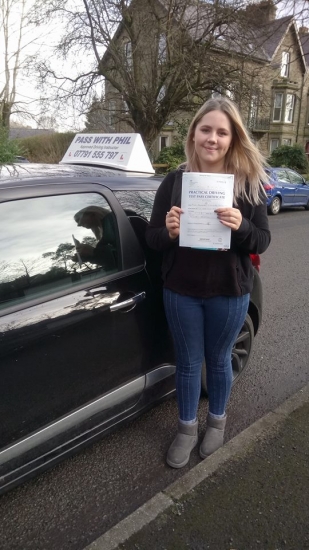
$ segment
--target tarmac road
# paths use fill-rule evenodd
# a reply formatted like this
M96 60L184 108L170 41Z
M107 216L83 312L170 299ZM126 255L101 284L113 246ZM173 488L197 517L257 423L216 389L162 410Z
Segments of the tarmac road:
M164 455L174 433L177 415L175 400L172 399L158 406L129 425L122 428L73 458L0 498L0 549L8 550L80 550L199 462L198 453L196 449L189 464L183 471L175 471L164 465ZM256 339L253 357L248 372L234 388L228 411L227 441L231 438L289 397L309 381L308 353L309 327L306 316L309 309L309 213L300 209L296 211L286 211L270 219L272 242L270 248L262 257L261 273L264 289L264 307L263 324ZM203 425L207 405L205 399L200 406L200 420Z

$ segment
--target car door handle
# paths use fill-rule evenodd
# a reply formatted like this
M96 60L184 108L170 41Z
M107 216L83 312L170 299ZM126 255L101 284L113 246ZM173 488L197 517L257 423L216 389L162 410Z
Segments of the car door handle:
M146 295L145 291L140 293L122 302L119 302L114 304L110 306L110 311L113 312L117 311L121 309L125 309L130 308L129 312L130 311L136 306L136 304L145 299Z

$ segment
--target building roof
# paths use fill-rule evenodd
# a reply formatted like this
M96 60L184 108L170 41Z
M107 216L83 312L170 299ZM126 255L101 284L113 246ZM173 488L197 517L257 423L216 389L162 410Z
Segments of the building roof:
M20 139L43 135L47 134L51 134L55 133L55 130L51 129L44 129L22 128L10 128L9 135L10 139Z
M309 67L309 33L307 32L308 33L300 34L300 40L304 55L307 67Z
M256 38L256 44L259 55L267 61L271 61L271 60L282 40L289 28L293 20L293 16L287 16L282 18L271 21L259 27L257 26L252 29L254 33Z
M286 16L275 20L275 7L271 0L263 0L259 3L251 4L245 9L234 10L224 6L219 10L211 3L192 3L192 5L183 4L183 22L191 36L192 40L210 40L212 32L214 37L213 47L248 56L252 56L266 62L271 60L286 33L293 21L293 16ZM170 0L159 0L162 6L168 9ZM174 10L173 14L176 20L182 5L180 1L180 8ZM222 14L222 26L218 25Z

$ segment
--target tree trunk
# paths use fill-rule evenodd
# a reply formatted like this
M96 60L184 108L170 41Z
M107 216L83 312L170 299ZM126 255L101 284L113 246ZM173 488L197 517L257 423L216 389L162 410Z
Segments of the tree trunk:
M12 105L10 102L5 102L7 101L3 100L0 105L0 126L1 126L9 130L10 124L10 120Z

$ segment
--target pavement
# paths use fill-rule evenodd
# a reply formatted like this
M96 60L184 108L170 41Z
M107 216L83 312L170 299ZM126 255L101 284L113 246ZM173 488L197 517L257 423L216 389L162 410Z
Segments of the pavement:
M256 422L227 443L210 457L198 464L181 478L154 497L91 544L84 550L288 550L309 550L309 384L283 404Z

